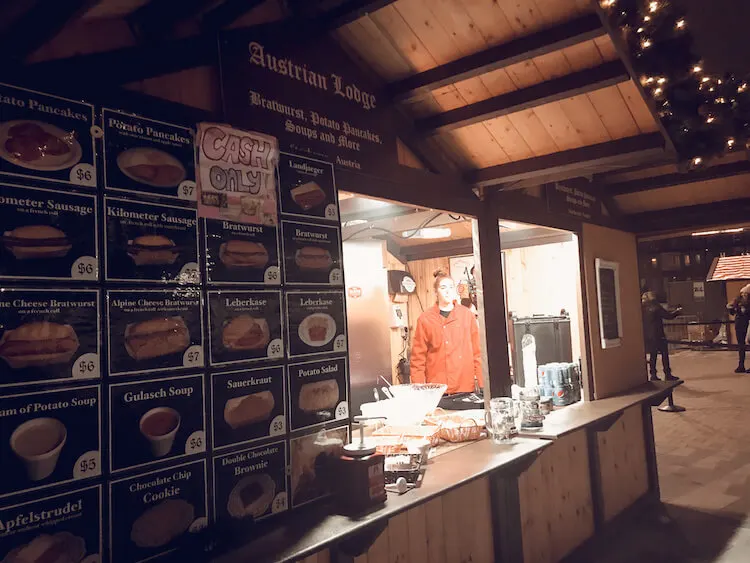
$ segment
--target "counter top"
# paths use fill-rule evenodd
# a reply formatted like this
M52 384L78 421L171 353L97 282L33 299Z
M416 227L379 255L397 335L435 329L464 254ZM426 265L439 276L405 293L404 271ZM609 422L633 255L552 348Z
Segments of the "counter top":
M529 456L535 456L551 443L547 441L518 438L511 445L496 445L491 440L485 439L445 454L429 462L421 486L401 495L388 492L388 499L385 505L357 518L353 518L332 513L330 505L321 505L289 515L289 520L268 534L241 547L213 559L212 563L283 563L297 560L317 552L338 541L365 528L369 525L388 518L440 495L488 473L505 469L512 472L513 466L527 460Z
M621 394L611 397L594 401L584 402L555 410L545 417L543 428L539 431L530 431L520 430L519 436L541 439L555 439L597 422L609 416L620 412L640 403L664 400L672 389L683 383L682 381L667 382L661 381L649 381L648 383Z

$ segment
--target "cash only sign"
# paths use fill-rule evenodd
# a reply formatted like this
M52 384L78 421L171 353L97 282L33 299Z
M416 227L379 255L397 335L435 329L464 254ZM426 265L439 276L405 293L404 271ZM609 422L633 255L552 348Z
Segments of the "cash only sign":
M278 141L273 137L259 133L241 130L228 125L204 122L199 124L196 149L197 161L197 183L199 194L198 203L199 215L206 218L262 225L278 225L277 209L276 170L279 158Z

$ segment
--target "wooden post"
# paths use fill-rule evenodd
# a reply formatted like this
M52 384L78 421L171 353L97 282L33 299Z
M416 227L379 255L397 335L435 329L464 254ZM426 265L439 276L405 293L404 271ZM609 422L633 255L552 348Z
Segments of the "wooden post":
M501 260L501 249L498 219L490 202L486 200L481 207L476 219L472 221L474 246L475 268L475 277L477 281L477 294L479 311L480 339L482 344L483 373L485 398L504 396L510 396L510 365L508 349L507 314L504 299L504 284Z

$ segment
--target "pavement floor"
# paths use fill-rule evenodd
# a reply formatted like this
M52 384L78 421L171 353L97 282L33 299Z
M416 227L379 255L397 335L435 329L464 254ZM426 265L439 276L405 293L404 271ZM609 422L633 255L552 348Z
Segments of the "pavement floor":
M586 557L586 563L750 563L750 374L732 373L737 364L736 351L687 351L673 352L672 365L674 373L685 381L674 393L675 403L688 409L683 413L665 413L654 409L653 414L662 506L652 511L641 513L610 535Z

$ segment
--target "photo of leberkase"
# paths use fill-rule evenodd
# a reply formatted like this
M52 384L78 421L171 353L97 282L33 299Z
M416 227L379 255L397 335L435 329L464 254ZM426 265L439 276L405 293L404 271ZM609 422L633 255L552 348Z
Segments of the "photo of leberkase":
M0 534L0 560L4 563L101 563L102 546L101 541L102 524L101 519L101 486L94 486L43 498L18 505L0 507L0 522L13 523L12 533L7 532ZM29 514L43 514L58 515L54 526L40 526L38 522L28 517Z
M4 396L0 397L0 455L3 478L0 482L0 497L84 478L101 475L100 406L99 386L90 386Z
M106 233L105 248L105 279L115 281L133 281L163 283L197 284L200 280L200 273L198 263L198 240L197 217L195 210L181 207L137 202L105 196Z
M98 248L96 206L96 196L70 193L67 189L53 190L15 186L0 184L0 212L3 218L0 242L0 278L93 281L98 280Z
M110 527L112 563L137 563L172 552L189 541L191 534L199 532L208 525L206 474L206 461L198 461L190 463L178 465L110 482Z
M0 116L0 175L34 178L67 183L96 188L96 169L94 145L91 129L94 124L94 107L90 104L0 83L0 99L11 101L3 104Z
M281 277L278 253L278 230L276 226L272 226L237 223L233 221L205 219L205 254L207 281L212 284L250 284L276 286L281 285Z
M200 291L194 287L169 290L110 290L107 294L108 320L108 343L110 375L117 375L166 371L188 368L198 368L204 365L203 349L202 300Z
M289 358L311 356L333 352L338 353L346 352L347 348L346 331L346 319L344 309L344 293L339 291L324 291L318 292L288 291L286 295L286 311L288 351Z
M5 288L0 294L0 368L0 387L38 383L97 378L101 376L100 355L100 299L98 290L34 289L17 289Z
M104 177L106 189L145 193L160 197L168 197L191 201L196 201L193 133L189 128L105 108L102 112L104 139Z
M279 160L279 186L281 197L282 214L334 221L338 220L337 196L334 180L333 166L328 163L304 157L282 153Z
M320 225L282 221L282 230L283 250L285 259L284 276L285 283L296 285L326 285L339 286L343 285L340 238L339 228Z

